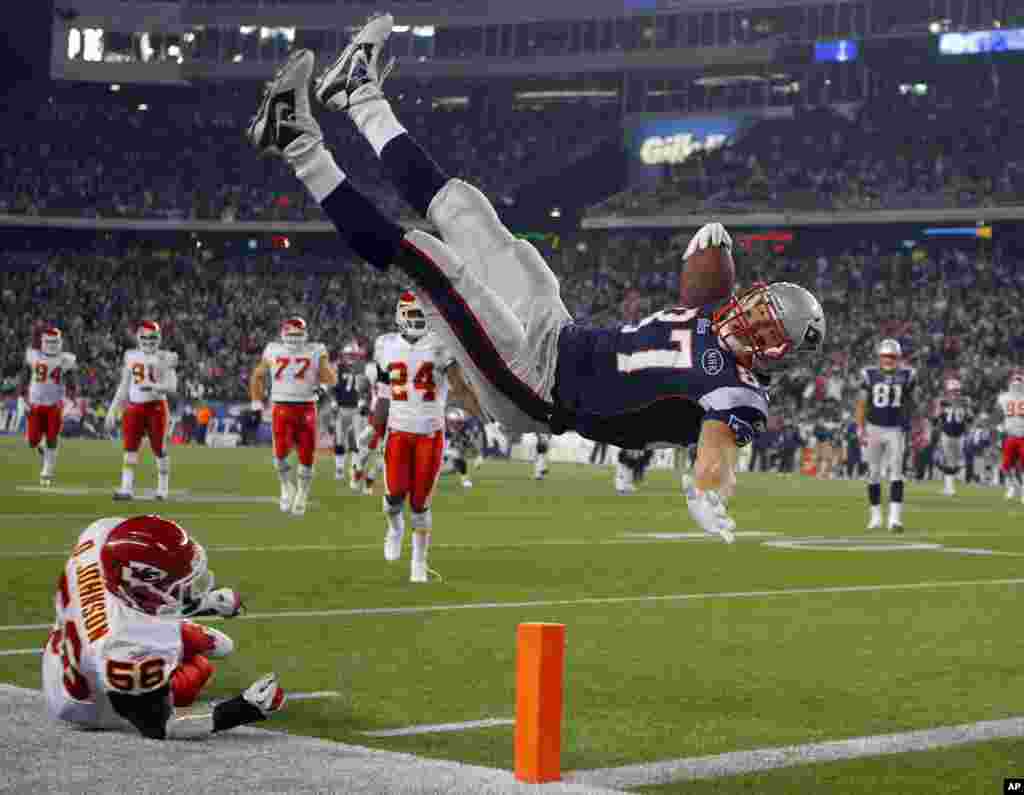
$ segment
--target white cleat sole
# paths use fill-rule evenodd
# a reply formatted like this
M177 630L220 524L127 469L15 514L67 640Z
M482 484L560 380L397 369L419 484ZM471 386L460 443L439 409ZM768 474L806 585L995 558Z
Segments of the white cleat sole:
M391 36L394 22L393 16L386 13L373 18L353 38L334 62L316 79L314 87L314 96L319 103L332 110L347 110L350 105L352 98L344 87L333 93L331 89L340 81L348 81L353 59L359 48L367 45L380 46ZM381 83L391 68L389 64L385 69L382 76L377 79Z

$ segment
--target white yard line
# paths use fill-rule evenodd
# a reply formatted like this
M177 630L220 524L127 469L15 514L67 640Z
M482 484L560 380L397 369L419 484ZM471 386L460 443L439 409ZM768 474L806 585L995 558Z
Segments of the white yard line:
M970 587L999 586L1014 586L1024 584L1024 578L1004 578L996 579L937 581L891 584L833 586L747 591L704 592L679 594L611 597L595 597L575 599L437 604L431 605L328 609L246 613L230 621L324 618L394 615L408 615L473 610L538 608L722 600L778 597L930 590ZM53 624L25 624L0 626L0 632L47 629ZM213 617L212 621L224 621Z
M1006 719L892 734L869 736L810 744L732 752L724 754L592 770L576 771L563 776L566 782L608 788L628 789L700 779L728 777L808 764L932 750L998 739L1024 737L1024 716Z
M488 718L480 720L450 723L419 725L389 730L364 731L360 733L365 736L380 738L408 736L423 734L466 731L467 730L514 725L514 719L508 718Z
M22 649L18 649L0 650L0 657L7 656L34 655L40 655L42 652L42 647L32 647L34 648Z
M303 692L295 693L287 692L287 701L300 701L317 700L332 699L341 697L341 693L336 691L314 691L310 692Z

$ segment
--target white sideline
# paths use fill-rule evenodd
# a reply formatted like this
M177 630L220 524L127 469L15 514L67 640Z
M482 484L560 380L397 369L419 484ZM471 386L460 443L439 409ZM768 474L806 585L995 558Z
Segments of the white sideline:
M236 795L279 791L291 795L321 795L328 792L358 795L540 795L544 793L594 795L611 792L565 782L534 786L516 781L510 771L288 734L266 728L240 727L201 743L179 742L156 743L130 733L118 734L115 741L109 733L76 730L47 718L38 692L0 683L0 748L4 748L4 763L0 770L0 790L44 795L73 792L135 793L143 792L188 795L205 792Z
M398 615L408 615L469 610L587 606L663 602L706 601L720 599L740 599L832 594L848 594L899 591L932 590L962 587L1024 585L1024 578L1003 578L987 580L928 581L912 583L813 587L768 590L684 593L680 594L612 597L596 597L575 599L504 602L460 603L409 606L283 611L244 614L234 619L211 618L207 621L234 621ZM0 625L0 632L46 629L52 627L52 623L40 624Z
M722 778L808 764L926 751L999 739L1024 737L1024 716L1005 719L884 735L867 736L827 742L733 752L723 754L609 768L577 771L566 774L562 779L567 782L605 788L627 789L701 779Z
M456 732L480 728L487 728L514 725L514 719L506 718L489 718L478 720L451 723L416 725L398 729L366 731L360 733L365 736L380 738L408 736L433 733Z

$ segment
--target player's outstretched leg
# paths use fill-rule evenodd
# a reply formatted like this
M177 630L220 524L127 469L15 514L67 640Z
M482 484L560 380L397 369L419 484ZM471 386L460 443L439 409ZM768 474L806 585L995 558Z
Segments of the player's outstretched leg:
M465 262L441 241L419 230L407 233L354 188L323 146L319 127L309 114L307 84L313 65L313 54L302 50L293 55L270 84L259 110L249 127L248 138L260 152L282 154L355 252L381 271L397 265L416 285L432 328L455 355L488 412L509 427L521 431L548 430L559 330L570 321L566 311L541 313L529 333L506 303L466 266ZM557 280L538 255L533 263L539 284L546 284L557 299Z
M528 337L534 327L543 327L546 316L552 313L569 318L560 298L558 280L531 243L516 239L501 222L492 204L478 189L445 173L418 145L399 122L381 88L392 64L380 68L381 49L391 33L393 20L389 14L371 20L316 82L315 95L328 109L346 112L380 158L383 167L403 197L422 215L435 224L445 242L476 276L504 301L527 330Z

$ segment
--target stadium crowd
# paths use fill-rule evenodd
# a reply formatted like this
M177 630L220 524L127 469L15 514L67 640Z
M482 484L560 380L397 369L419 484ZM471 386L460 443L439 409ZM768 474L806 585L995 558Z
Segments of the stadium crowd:
M170 99L137 105L107 100L91 103L65 93L14 119L0 144L0 213L80 217L193 219L225 221L325 219L320 210L279 160L259 160L243 135L261 89L255 84L248 88L223 89L197 107L195 100ZM398 104L402 120L427 149L497 199L531 176L564 164L618 131L617 109L572 105L540 112L527 108L507 109L497 120L459 107L433 107L430 100L403 94ZM324 126L326 138L352 179L393 216L412 215L386 181L373 152L353 126L341 120Z
M299 313L311 323L314 335L335 352L355 336L367 340L393 327L394 301L403 283L347 258L291 250L220 256L194 247L125 250L115 239L90 250L4 252L0 257L3 280L0 307L8 321L0 331L0 361L5 379L17 378L33 327L42 322L60 325L83 365L82 395L107 400L116 388L120 352L130 343L133 327L141 318L154 318L163 325L166 346L179 353L186 397L244 401L251 367L283 317ZM827 357L787 373L775 384L775 413L789 418L824 409L836 415L853 405L861 367L874 361L877 340L890 336L900 339L909 362L919 368L923 399L938 395L943 377L955 373L980 406L988 406L1004 384L1008 369L1024 360L1024 328L1004 319L1017 316L1024 288L1024 265L1014 268L1000 250L918 250L912 253L846 252L799 256L762 251L738 254L741 283L782 278L811 286L821 296L829 321ZM677 301L678 258L687 234L673 238L588 232L573 239L539 244L563 280L562 294L571 313L582 323L609 324L640 317Z
M832 109L821 108L800 112L790 119L771 119L757 122L734 144L692 156L681 164L667 167L658 183L620 193L592 209L594 215L678 212L779 210L822 211L970 207L1020 203L1024 198L1024 161L1014 144L1024 123L1024 117L1015 106L986 103L977 107L910 94L879 99L861 107L852 119ZM971 125L963 125L964 113L971 117Z

